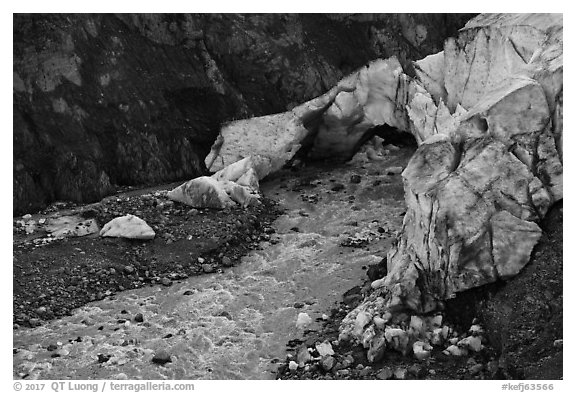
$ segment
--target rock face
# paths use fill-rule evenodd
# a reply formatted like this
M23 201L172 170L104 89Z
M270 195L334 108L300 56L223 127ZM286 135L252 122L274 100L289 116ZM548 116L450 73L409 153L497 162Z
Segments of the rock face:
M13 161L14 213L33 211L55 200L94 201L112 192L117 185L147 184L187 179L206 174L203 161L218 133L221 123L229 120L280 112L320 95L344 76L372 59L396 54L402 59L416 59L439 50L445 38L453 34L471 17L465 14L303 15L167 14L130 14L14 15L13 105Z
M100 232L100 236L105 237L119 237L131 239L146 240L152 240L155 236L155 231L143 220L136 216L128 214L128 215L116 218L106 223Z
M562 15L501 15L481 15L471 21L462 29L458 38L447 40L444 52L415 63L418 78L411 80L403 100L409 121L407 130L414 134L420 145L403 174L407 207L403 228L396 245L388 253L388 275L372 283L373 291L361 305L347 316L341 326L341 336L363 341L369 329L383 330L370 321L358 329L358 318L370 319L384 312L428 312L460 291L516 275L530 261L530 253L542 234L537 223L552 204L562 198L561 120L562 100Z

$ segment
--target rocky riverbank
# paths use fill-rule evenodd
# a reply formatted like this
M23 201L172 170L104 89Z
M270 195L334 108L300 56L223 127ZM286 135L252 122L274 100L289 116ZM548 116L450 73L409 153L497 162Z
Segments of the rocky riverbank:
M281 213L276 204L267 198L258 206L220 210L196 209L168 200L165 191L155 191L148 193L127 193L105 199L100 203L63 210L53 207L24 221L20 219L14 221L14 288L13 299L15 328L19 326L38 326L44 321L68 315L72 310L89 302L112 296L121 291L154 284L169 286L174 282L191 276L219 272L238 263L241 257L258 246L259 242L268 239L273 231L269 224ZM66 237L58 239L46 231L45 225L59 217L76 217L95 220L100 227L112 219L126 214L133 214L145 220L157 234L155 240L145 241L98 237L97 233L81 237Z
M420 360L391 351L386 352L386 356L375 363L367 359L365 347L338 340L340 325L344 317L361 302L364 294L378 269L378 264L367 269L368 278L363 286L354 287L345 293L338 307L332 310L330 318L324 322L322 329L287 343L289 353L283 365L279 367L277 376L281 379L318 379L322 380L351 379L562 379L563 335L562 247L563 235L563 209L561 201L552 208L542 223L544 233L543 240L536 246L529 264L519 275L506 282L500 282L464 292L446 303L446 307L443 311L444 323L456 332L460 332L459 340L471 334L470 330L480 332L483 348L477 352L470 351L460 357L445 353L442 349L435 348L428 359ZM329 342L331 353L319 353L318 347Z

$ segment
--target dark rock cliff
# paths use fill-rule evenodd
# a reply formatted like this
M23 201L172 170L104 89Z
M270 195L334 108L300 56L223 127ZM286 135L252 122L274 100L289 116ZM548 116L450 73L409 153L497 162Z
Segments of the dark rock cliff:
M100 15L89 14L71 15L16 15L14 19L13 148L13 213L17 214L39 209L56 200L91 202L113 192L117 186L150 184L188 179L205 172L203 161L218 133L221 123L229 120L283 111L323 93L344 76L372 59L397 55L404 65L407 59L417 59L439 51L445 38L454 34L471 16L466 14L296 15L267 14L263 15L204 14Z

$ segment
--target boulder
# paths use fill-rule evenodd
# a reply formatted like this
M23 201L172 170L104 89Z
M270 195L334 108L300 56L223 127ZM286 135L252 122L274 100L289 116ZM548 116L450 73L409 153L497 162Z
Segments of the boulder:
M149 240L153 239L155 236L154 230L142 219L136 216L128 214L124 216L116 218L106 223L100 232L100 236L105 237L121 237L130 239Z

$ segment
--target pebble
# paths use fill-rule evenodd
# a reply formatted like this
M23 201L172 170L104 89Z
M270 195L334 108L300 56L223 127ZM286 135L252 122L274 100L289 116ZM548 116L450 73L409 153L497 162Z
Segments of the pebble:
M98 354L98 362L100 363L104 363L108 362L108 361L111 357L111 355Z
M137 313L134 318L135 323L136 322L139 322L140 323L144 321L144 318L142 313Z
M331 190L337 192L342 190L346 187L344 185L340 183L335 183L331 188Z
M227 267L233 266L233 262L230 257L224 256L222 259L222 264Z
M336 362L335 358L331 356L327 356L323 358L322 357L321 364L322 368L326 371L330 371L334 366Z
M214 272L215 269L213 265L209 264L202 264L202 270L206 273L210 273Z
M458 344L460 346L464 346L471 350L475 351L473 352L478 352L483 349L483 346L481 342L481 338L478 336L469 336L459 341Z
M299 350L297 355L297 359L298 363L302 365L310 361L311 357L310 353L305 345L303 345Z
M451 345L442 352L447 355L458 356L465 356L467 355L467 351L465 348L461 348L455 345Z
M353 356L351 355L347 355L342 362L343 367L346 368L354 364L355 361Z
M169 279L165 277L163 277L160 281L162 285L166 286L170 286L172 285L172 281Z
M217 315L220 316L227 318L228 320L232 320L233 319L230 313L226 311L223 311Z
M31 214L27 214L21 217L26 221L31 219L32 217L32 215Z
M469 371L471 375L475 375L479 373L483 370L484 366L483 364L476 364L469 367L468 371Z
M487 363L487 369L491 374L495 374L498 370L499 366L499 364L497 360L492 360Z
M407 370L404 368L397 368L394 372L394 377L399 380L403 380L406 379L407 374Z
M402 173L403 169L403 168L399 166L395 166L393 167L389 167L385 169L385 172L389 175L394 175Z
M558 348L562 348L563 346L563 339L558 339L553 342L553 346Z
M298 367L298 363L297 363L294 361L290 361L288 367L291 371L296 371Z
M323 356L334 355L334 352L332 347L329 341L325 341L315 346L320 356L325 357Z
M408 372L418 378L421 378L425 376L426 374L426 369L422 366L419 364L413 364L408 370Z
M157 351L152 359L152 362L157 364L164 365L164 364L172 361L171 358L170 354L165 350L160 350L158 351Z
M352 175L350 179L350 182L355 184L359 184L361 181L361 176L359 175Z
M127 266L124 266L124 271L128 274L132 274L135 270L135 268L129 265L125 265Z
M312 321L311 317L306 313L301 312L303 313L299 313L297 319L296 323L296 327L299 329L305 329Z
M359 375L363 377L365 377L371 374L373 370L372 369L370 366L367 366L360 370Z
M376 376L377 379L384 380L388 380L392 378L394 374L392 370L388 367L384 367Z
M203 264L205 261L205 259L201 257L198 257L197 259L198 263Z

